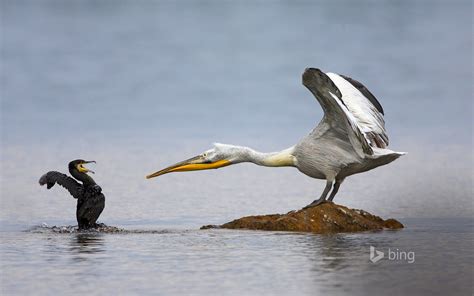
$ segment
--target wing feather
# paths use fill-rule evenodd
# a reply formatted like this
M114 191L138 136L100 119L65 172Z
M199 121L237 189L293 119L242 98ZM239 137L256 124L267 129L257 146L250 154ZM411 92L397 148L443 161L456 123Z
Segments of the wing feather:
M349 128L348 131L349 139L359 156L363 157L365 154L372 155L373 151L367 139L360 129L357 123L357 120L338 97L331 93L330 94L334 100L334 101L342 111L347 121L347 124Z
M383 116L383 110L380 104L369 90L359 82L348 77L332 73L326 73L340 91L342 95L341 99L348 112L353 115L356 124L363 133L365 138L372 147L385 148L389 145L389 140L385 128L385 122Z
M68 191L73 197L77 199L81 195L81 191L82 185L72 178L66 175L56 171L50 171L42 176L39 180L39 184L42 186L46 184L48 189L54 186L56 183L68 190Z
M350 83L362 93L377 109L382 115L384 115L384 111L382 106L380 103L372 93L360 82L350 77L340 74L338 75L342 77Z
M343 94L331 78L320 70L318 69L310 68L305 71L303 75L303 84L311 91L318 101L323 109L326 121L334 128L342 128L346 132L353 147L359 156L372 155L373 151L366 136L358 123L358 119L350 110L343 99L342 101Z

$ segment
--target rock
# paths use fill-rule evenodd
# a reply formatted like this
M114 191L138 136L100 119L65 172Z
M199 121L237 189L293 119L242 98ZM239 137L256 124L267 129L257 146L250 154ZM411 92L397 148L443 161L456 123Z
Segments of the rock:
M404 228L404 225L398 221L394 219L390 218L390 219L385 220L384 225L385 228L392 229L397 229Z
M388 229L399 229L405 227L400 222L394 219L390 219L384 220L379 217L362 210L350 209L344 206L335 204L331 202L326 202L315 207L288 212L287 214L278 214L244 217L224 224L219 226L211 225L204 226L200 229L220 228L233 229L268 230L269 231L289 231L310 232L323 234L326 233L353 232Z
M217 229L222 227L218 225L205 225L200 228L201 230L210 229Z

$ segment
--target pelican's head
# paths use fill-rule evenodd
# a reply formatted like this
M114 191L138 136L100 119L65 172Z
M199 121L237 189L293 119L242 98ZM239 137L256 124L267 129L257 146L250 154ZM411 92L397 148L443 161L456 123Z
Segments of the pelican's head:
M200 170L215 169L223 167L243 161L246 149L243 147L216 143L212 149L206 151L199 155L175 164L166 168L146 176L147 179L153 178L165 174L173 172L180 172Z

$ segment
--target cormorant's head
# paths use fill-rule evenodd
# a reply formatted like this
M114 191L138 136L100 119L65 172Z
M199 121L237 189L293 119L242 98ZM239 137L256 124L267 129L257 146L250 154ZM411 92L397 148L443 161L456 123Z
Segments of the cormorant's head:
M91 172L89 173L94 173L94 172L85 167L84 164L91 163L97 163L94 161L86 161L81 159L77 159L70 162L68 166L69 167L69 171L77 171L81 173L86 173Z

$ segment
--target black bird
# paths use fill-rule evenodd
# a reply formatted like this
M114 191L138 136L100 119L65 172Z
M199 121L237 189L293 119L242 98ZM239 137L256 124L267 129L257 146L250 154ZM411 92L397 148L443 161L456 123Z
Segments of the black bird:
M76 216L79 229L86 229L98 226L96 222L105 207L105 197L102 193L102 188L86 173L95 173L82 165L89 163L95 163L95 161L85 161L80 159L69 162L68 168L71 175L77 180L82 182L82 185L72 178L66 175L56 171L51 171L45 174L40 178L39 183L42 186L46 184L48 189L54 186L56 183L67 189L74 198L78 200L77 203Z

